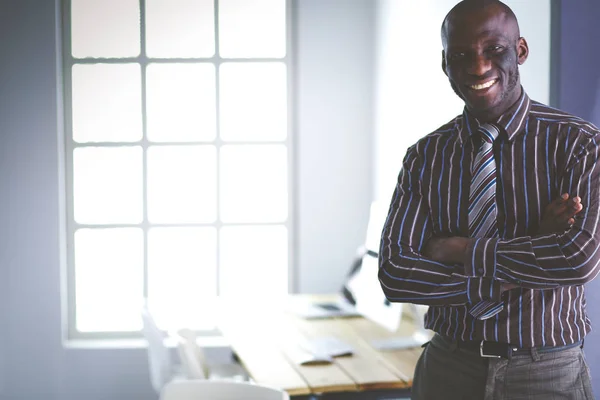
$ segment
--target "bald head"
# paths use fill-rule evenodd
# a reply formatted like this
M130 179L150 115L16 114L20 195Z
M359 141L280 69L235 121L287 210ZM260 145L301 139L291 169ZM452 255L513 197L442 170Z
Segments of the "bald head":
M517 19L510 7L498 0L463 0L453 7L446 16L442 24L441 31L442 42L445 49L446 47L449 31L452 25L468 15L475 13L480 13L484 12L493 15L499 15L504 17L507 28L511 30L511 35L514 35L515 40L520 37L520 32Z

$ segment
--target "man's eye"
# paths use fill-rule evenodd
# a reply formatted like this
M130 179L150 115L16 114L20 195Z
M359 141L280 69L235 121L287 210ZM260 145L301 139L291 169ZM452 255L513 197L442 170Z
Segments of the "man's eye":
M450 55L450 59L451 61L455 61L465 57L466 54L463 52L458 52L456 53L451 53Z
M504 47L499 45L493 45L495 46L491 46L487 49L491 52L496 53L501 53L504 49Z

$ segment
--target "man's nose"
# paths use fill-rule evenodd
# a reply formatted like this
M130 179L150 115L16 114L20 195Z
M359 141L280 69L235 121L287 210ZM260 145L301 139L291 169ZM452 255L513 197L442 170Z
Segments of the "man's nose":
M467 72L472 75L477 76L484 76L491 68L491 63L488 57L483 54L476 54L472 56L468 66Z

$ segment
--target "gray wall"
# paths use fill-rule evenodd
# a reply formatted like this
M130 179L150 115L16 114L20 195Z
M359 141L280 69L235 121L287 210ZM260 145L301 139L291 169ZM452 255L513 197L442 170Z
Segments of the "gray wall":
M600 3L596 0L569 0L560 2L560 25L558 66L558 92L556 97L558 101L558 107L590 121L600 127L600 46L598 42L600 35L600 25L598 21L600 14ZM587 301L587 310L595 330L586 338L585 347L586 355L592 374L595 395L600 396L600 279L596 278L592 283L588 284L586 289Z
M140 349L128 351L63 349L61 341L61 304L60 199L59 132L55 1L14 1L0 2L0 52L2 56L0 67L0 220L2 224L0 231L0 277L3 309L0 348L2 364L2 399L135 399L150 398L144 351Z
M132 400L153 398L147 375L145 349L63 348L61 341L61 225L61 189L59 97L56 11L58 0L1 0L0 5L0 316L0 399L41 399ZM297 198L297 260L300 272L295 286L302 292L328 292L337 289L357 247L363 239L371 193L372 58L375 2L368 0L302 0L297 2L297 78L300 88L297 103L296 163L298 183Z
M2 328L4 337L0 345L2 349L4 393L29 393L38 397L47 392L55 394L62 379L63 354L60 350L60 323L58 215L58 194L57 133L54 22L54 2L3 2L0 17L2 66L0 70L0 155L0 192L2 197L0 242L3 247L0 258L4 300L5 305ZM26 12L27 8L36 12Z

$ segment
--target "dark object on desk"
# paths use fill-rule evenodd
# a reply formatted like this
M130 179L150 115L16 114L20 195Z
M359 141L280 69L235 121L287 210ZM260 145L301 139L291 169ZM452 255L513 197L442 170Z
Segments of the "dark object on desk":
M341 311L341 308L337 305L333 303L316 303L317 306L326 310L331 311Z

